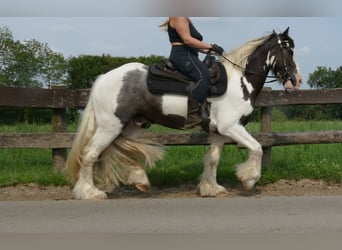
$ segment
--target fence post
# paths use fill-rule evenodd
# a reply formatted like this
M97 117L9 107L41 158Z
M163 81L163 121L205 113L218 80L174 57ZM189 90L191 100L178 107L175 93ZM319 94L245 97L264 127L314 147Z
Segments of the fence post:
M52 132L55 133L61 133L66 132L67 128L67 123L66 119L67 117L65 108L55 108L53 109L52 120ZM65 148L53 148L52 150L52 154L53 168L55 172L60 172L63 168L65 166L67 155L67 149ZM65 89L65 85L53 85L52 84L51 89Z
M272 106L264 106L266 107L261 107L261 132L272 132ZM272 163L272 147L268 147L264 146L263 149L262 166L270 166ZM266 87L262 90L266 91L270 91L273 89L269 87Z

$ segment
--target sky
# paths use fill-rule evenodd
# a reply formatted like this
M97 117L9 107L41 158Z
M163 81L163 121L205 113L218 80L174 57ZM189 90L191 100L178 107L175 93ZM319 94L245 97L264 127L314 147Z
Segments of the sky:
M118 1L97 0L97 5L92 5L92 0L74 0L69 3L83 3L83 8L77 8L72 4L66 5L64 0L55 1L45 0L0 0L0 27L7 27L11 30L15 40L35 39L41 42L47 43L50 48L61 53L66 57L84 55L97 55L108 54L112 56L144 56L155 55L168 56L170 49L167 34L157 26L167 18L162 16L155 16L151 14L172 14L165 11L169 4L159 5L158 9L148 15L146 5L142 6L141 2L150 3L155 0L130 0L120 1L120 14L112 3ZM191 18L194 24L204 37L204 41L218 44L228 51L250 40L267 34L273 31L281 32L290 26L290 35L295 41L295 52L305 83L310 75L319 65L335 69L342 66L342 60L339 55L342 55L342 17L331 8L327 10L323 8L323 5L301 11L299 6L291 7L292 0L284 1L289 4L286 13L271 5L266 9L277 13L277 17L267 15L267 11L260 11L262 4L272 3L267 0L253 0L261 4L253 6L260 16L256 17L245 11L239 11L239 4L226 13L215 10L203 10L208 1L196 0L203 4L201 8L189 11L189 14L198 14ZM185 3L193 0L182 0L183 5L167 9L176 14L182 14L182 7L186 8ZM128 10L131 3L135 3L135 8L143 7L144 10ZM231 1L211 0L212 4L218 3L225 4L233 2ZM112 14L108 14L108 8L104 8L104 3L116 10ZM39 3L42 8L34 8L34 3ZM236 10L236 15L229 15L232 10ZM331 0L326 0L325 3L332 1L337 5L342 5ZM301 0L301 4L305 4L307 0ZM240 4L246 0L239 0ZM219 16L219 14L226 14L226 16ZM214 16L205 16L212 13ZM179 0L173 0L174 4Z

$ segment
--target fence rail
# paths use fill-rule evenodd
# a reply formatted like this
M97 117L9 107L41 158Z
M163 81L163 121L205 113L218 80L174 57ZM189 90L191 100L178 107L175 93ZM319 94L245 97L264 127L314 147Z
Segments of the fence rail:
M311 132L273 132L269 133L265 132L251 132L252 136L260 142L263 147L281 146L303 144L319 144L338 143L342 142L342 131L315 131ZM50 148L59 149L70 148L76 133L39 133L35 134L31 133L0 133L0 148L31 148L52 149ZM179 145L191 145L195 146L202 145L209 145L209 135L205 133L191 133L187 132L177 133L177 137L174 133L149 133L145 133L145 137L157 142L168 146ZM236 144L233 140L227 138L224 144Z
M59 88L51 89L29 88L0 87L0 106L23 107L48 108L82 108L86 105L90 91L89 89L69 89ZM280 91L276 91L265 88L259 95L256 101L256 106L265 107L287 105L314 104L342 104L342 88L317 90L303 90L290 92Z
M78 90L58 88L50 89L36 89L22 88L0 87L0 106L17 107L50 108L53 110L52 123L52 129L51 133L0 133L0 148L39 148L52 149L52 155L54 168L59 169L64 166L66 158L66 150L72 146L75 133L66 133L66 108L81 108L85 107L89 96L90 90L86 89L78 89ZM261 107L261 133L251 133L262 145L264 149L264 153L263 164L271 164L271 147L276 146L300 144L337 143L342 143L342 131L287 132L272 132L271 125L272 106L308 104L342 104L342 88L337 89L313 90L304 90L291 92L277 91L273 91L266 89L261 92L256 101L256 106ZM177 133L176 137L174 133L146 133L146 136L160 143L167 145L206 145L210 142L207 133ZM235 143L227 138L225 144L233 144Z

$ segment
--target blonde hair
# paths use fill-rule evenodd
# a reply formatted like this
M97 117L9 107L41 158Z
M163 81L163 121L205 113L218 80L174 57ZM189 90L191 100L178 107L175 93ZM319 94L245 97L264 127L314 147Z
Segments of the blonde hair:
M162 30L167 31L169 19L168 17L163 23L158 26L162 29Z

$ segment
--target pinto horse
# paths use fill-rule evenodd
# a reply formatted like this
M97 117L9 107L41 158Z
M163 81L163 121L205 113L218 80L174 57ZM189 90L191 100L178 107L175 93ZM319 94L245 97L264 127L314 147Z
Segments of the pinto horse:
M186 96L171 94L153 94L148 90L147 83L148 67L140 63L129 63L124 65L98 77L94 84L73 145L68 157L66 168L74 184L73 193L76 199L107 199L107 194L98 188L97 180L113 188L121 184L132 185L145 192L150 186L145 167L150 167L154 165L155 161L163 159L163 146L150 141L142 136L145 122L160 124L167 127L176 127L186 120L188 109ZM224 95L209 98L210 106L210 149L204 160L204 168L198 188L200 196L209 196L213 197L227 192L225 188L217 183L216 178L217 167L224 143L226 138L231 138L239 145L246 147L249 153L247 161L237 166L236 174L246 191L250 191L261 176L262 147L246 130L244 126L247 122L254 108L255 100L262 89L269 72L286 88L293 89L298 89L301 82L299 70L294 57L294 40L288 35L289 27L284 32L280 33L273 32L260 38L252 40L222 56L220 59L227 73L228 85Z

